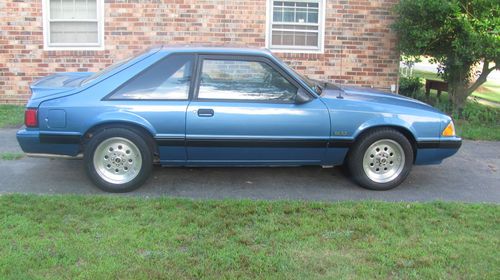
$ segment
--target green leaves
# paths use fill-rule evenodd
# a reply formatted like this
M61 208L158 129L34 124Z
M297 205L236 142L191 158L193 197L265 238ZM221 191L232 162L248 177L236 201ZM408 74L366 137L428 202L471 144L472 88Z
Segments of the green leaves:
M478 63L483 61L487 63L491 61L500 62L500 2L496 0L402 0L395 8L398 17L393 27L399 38L399 48L404 55L418 56L425 55L433 57L441 64L440 71L441 76L450 83L451 94L472 92L466 89L475 80L476 76L473 70ZM467 95L459 94L457 101L459 107L463 105Z
M422 88L422 82L420 78L418 77L400 77L399 93L406 96L413 97L414 97L417 92Z

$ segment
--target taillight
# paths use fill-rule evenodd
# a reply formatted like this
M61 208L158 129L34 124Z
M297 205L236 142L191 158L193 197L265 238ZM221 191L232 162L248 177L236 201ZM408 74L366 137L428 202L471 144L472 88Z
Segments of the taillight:
M38 127L38 120L37 113L37 109L31 108L27 108L25 111L25 123L26 127Z

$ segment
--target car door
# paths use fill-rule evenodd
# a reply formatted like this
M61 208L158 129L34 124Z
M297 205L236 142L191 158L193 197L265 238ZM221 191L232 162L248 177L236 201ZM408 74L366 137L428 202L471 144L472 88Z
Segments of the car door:
M307 94L294 79L273 62L263 57L214 55L208 56L200 55L197 64L197 74L193 99L189 104L186 116L186 140L188 163L194 165L198 164L229 165L280 165L317 164L323 160L330 131L329 114L325 105L319 98L314 98L311 94L309 102L301 104L295 102L298 91Z

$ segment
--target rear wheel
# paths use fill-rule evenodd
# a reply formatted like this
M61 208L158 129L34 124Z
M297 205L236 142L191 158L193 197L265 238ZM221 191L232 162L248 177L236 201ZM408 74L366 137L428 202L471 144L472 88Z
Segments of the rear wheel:
M413 149L408 139L402 134L396 130L388 128L382 128L370 132L357 141L350 152L348 158L348 168L355 181L364 188L375 190L386 190L394 188L403 182L408 175L411 169L413 161Z
M132 130L121 128L107 128L94 135L89 142L85 152L85 162L87 173L92 181L102 190L110 192L126 192L134 190L141 186L148 178L152 169L152 153L147 144L144 138Z

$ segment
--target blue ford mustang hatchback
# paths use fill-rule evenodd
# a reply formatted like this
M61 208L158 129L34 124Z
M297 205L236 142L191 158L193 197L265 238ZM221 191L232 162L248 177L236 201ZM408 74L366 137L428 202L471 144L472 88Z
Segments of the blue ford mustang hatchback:
M112 192L126 192L136 189L147 180L155 163L164 166L282 166L315 165L329 166L345 164L356 182L363 187L376 190L387 190L399 185L408 175L413 164L435 164L456 153L462 142L456 135L451 118L424 103L400 96L361 88L341 87L328 83L311 80L298 74L266 50L198 47L160 47L151 49L135 57L113 65L97 73L58 73L37 81L31 86L32 96L25 113L25 127L17 132L17 138L23 150L31 156L83 157L88 175L99 188Z

